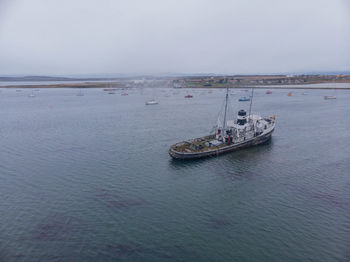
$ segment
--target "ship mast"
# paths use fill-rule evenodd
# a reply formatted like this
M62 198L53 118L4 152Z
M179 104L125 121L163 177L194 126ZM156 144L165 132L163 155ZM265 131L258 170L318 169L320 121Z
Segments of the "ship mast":
M253 99L254 92L254 88L253 86L252 90L250 103L249 110L249 115L248 113L249 121L251 119L250 115L251 117L251 111Z
M228 89L229 89L227 85L226 95L225 102L224 120L223 127L223 137L224 137L226 130L226 117L227 113L228 97Z

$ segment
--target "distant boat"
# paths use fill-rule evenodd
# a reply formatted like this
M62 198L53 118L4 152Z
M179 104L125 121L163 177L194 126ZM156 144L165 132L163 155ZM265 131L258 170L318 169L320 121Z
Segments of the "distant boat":
M144 103L147 105L154 105L158 104L158 100L157 102L155 98L156 90L155 92L156 88L154 86L154 81L152 81L152 98ZM165 92L165 90L160 90L163 92Z
M266 94L272 94L272 91L268 90L267 89Z
M17 89L16 92L21 92L22 90L21 89Z
M153 99L148 101L144 104L149 105L155 105L159 103L155 100Z
M173 88L182 88L183 87L181 83L174 82L173 84Z
M336 96L324 96L324 98L325 100L336 99Z
M35 97L35 95L32 89L31 95L30 93L29 97Z
M193 98L193 96L189 94L184 97L186 98Z
M243 102L250 101L250 98L248 97L242 97L238 99L240 100L238 101Z
M308 95L308 93L304 92L303 91L302 95Z
M115 90L117 90L115 88L111 88L111 86L114 86L110 84L112 83L108 83L106 84L107 86L105 87L108 87L103 90L109 93L107 94L115 94Z
M115 90L117 89L111 88L107 88L103 90L109 93L107 94L115 94Z
M335 93L336 89L335 86L336 84L334 79L334 86L333 95L324 96L324 99L327 100L336 99Z
M292 96L292 93L290 92L286 95L288 96Z
M129 94L127 93L122 93L121 96L127 96Z

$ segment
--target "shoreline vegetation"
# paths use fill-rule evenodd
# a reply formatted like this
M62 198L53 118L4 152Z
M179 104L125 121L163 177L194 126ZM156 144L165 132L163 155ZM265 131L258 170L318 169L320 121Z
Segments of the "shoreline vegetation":
M122 78L113 78L105 79L91 78L81 79L67 78L45 77L0 77L0 88L13 88L17 89L26 88L111 88L158 87L191 88L206 88L210 89L219 88L225 88L228 86L232 88L247 88L276 89L350 89L350 75L243 75L241 76L197 76L175 77L156 77ZM337 86L338 83L349 83L349 86L342 86Z

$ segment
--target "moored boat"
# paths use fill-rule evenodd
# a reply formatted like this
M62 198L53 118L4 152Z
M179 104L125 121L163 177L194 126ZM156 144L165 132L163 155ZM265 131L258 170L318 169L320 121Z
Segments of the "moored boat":
M153 99L148 101L144 104L149 105L155 105L159 103L155 100Z
M194 96L189 94L184 97L186 98L194 98L192 97Z
M336 99L336 96L324 96L324 99L327 100Z
M104 91L105 91L109 94L115 94L116 89L114 88L105 88Z
M242 97L238 99L240 100L238 101L243 102L249 101L252 100L248 97Z
M29 97L35 97L35 95L33 91L33 89L30 95L29 93Z
M249 113L244 110L239 110L236 120L227 120L228 98L228 90L226 96L225 107L223 121L221 122L219 117L217 125L215 126L212 134L206 136L188 140L177 143L171 146L169 150L169 155L175 159L193 159L214 156L261 144L269 140L271 137L275 127L275 116L273 115L267 117L251 114L251 109L252 103L250 104Z
M327 100L332 100L336 99L336 83L334 79L334 84L333 95L328 95L324 96L324 99Z

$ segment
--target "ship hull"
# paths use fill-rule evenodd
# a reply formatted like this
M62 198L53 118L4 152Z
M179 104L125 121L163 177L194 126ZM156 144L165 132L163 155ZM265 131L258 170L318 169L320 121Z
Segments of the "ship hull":
M181 152L177 151L174 149L177 144L174 145L170 147L169 151L169 155L175 159L183 159L181 160L190 159L195 159L208 157L212 156L216 156L227 153L254 146L259 145L271 139L272 134L274 130L274 127L260 135L248 140L218 148L214 148L214 149L201 152L190 152L192 153L185 152Z

